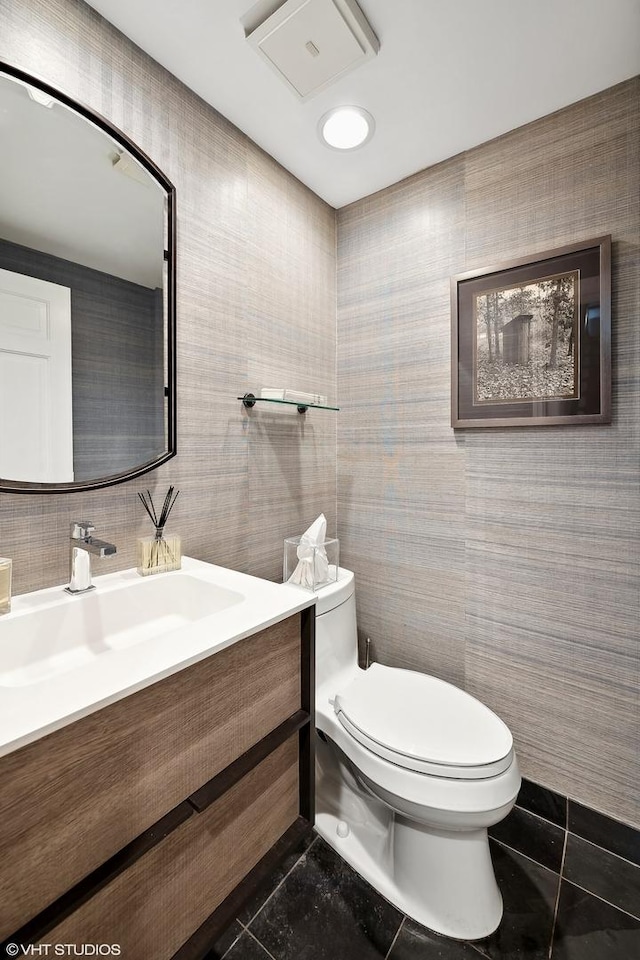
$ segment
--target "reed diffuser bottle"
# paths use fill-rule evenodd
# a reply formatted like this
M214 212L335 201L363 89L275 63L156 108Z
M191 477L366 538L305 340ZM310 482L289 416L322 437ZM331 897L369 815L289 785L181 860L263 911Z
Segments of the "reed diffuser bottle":
M164 504L158 516L149 489L146 497L141 493L137 493L155 528L155 534L149 537L139 538L137 542L137 571L139 575L144 576L181 569L181 541L179 536L165 534L164 529L170 513L179 495L179 490L174 494L174 487L170 486L165 497Z

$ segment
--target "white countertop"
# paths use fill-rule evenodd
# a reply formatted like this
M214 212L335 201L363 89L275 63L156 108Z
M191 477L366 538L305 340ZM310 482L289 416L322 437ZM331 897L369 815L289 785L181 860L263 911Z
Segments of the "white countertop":
M240 599L226 608L161 634L121 648L104 650L88 661L65 669L50 677L21 685L0 685L0 756L11 752L106 706L124 698L312 605L317 600L313 593L294 586L278 584L189 558L183 558L181 571L154 575L153 580L159 582L181 573L240 595ZM13 598L11 613L0 617L0 659L3 645L11 641L15 628L8 625L37 612L42 624L51 610L59 620L66 612L63 606L82 603L83 598L70 596L57 586ZM97 590L88 596L102 596L150 579L139 577L134 569L93 578ZM23 620L23 625L33 621Z

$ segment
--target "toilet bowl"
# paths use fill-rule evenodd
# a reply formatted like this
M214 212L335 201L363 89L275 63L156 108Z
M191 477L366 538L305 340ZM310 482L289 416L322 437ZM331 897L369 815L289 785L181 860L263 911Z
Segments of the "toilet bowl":
M449 937L472 940L485 937L496 929L502 917L502 900L495 879L488 843L487 828L503 819L513 807L521 783L511 735L505 724L482 703L451 684L421 673L374 664L366 671L358 667L354 575L340 568L336 582L316 592L316 677L317 781L316 830L389 901L418 922Z

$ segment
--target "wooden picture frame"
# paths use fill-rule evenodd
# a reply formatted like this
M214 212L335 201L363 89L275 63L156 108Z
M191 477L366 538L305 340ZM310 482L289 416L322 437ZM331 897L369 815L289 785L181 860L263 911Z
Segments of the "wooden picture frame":
M451 281L452 335L452 428L466 428L611 423L611 239L608 235L540 253L533 258L522 258L454 276Z

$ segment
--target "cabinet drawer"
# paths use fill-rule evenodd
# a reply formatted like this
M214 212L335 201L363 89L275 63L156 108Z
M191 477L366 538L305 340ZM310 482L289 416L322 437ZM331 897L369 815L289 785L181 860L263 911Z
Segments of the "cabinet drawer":
M300 617L296 615L5 757L0 759L0 939L10 934L184 800L300 707Z
M293 737L275 751L217 801L200 814L196 813L162 842L96 894L43 938L46 943L119 944L123 960L168 960L215 909L293 823L298 815L298 737Z

